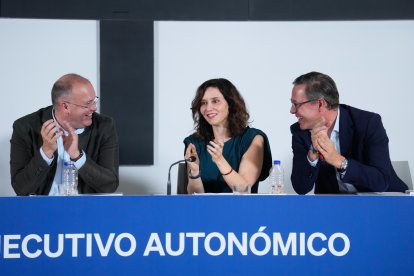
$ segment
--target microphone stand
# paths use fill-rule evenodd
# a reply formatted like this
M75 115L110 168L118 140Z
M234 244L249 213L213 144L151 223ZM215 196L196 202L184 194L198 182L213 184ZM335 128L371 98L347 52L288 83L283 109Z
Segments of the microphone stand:
M175 165L181 163L189 162L193 162L197 159L196 158L195 156L190 156L189 158L182 160L177 161L170 165L168 173L167 190L167 195L171 195L171 178L170 174L171 172L171 168Z
M186 162L186 160L180 160L176 162L174 162L174 163L170 165L168 173L167 190L167 195L171 195L171 177L170 172L171 174L171 169L174 165L178 165L177 164Z

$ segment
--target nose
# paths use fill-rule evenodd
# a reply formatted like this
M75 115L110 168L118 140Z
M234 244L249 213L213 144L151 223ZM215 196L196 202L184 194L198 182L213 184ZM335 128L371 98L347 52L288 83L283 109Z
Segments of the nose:
M211 110L213 105L211 104L213 103L207 102L206 105L206 110Z
M97 104L98 103L94 102L89 106L90 107L88 108L94 112L97 110Z
M293 114L295 114L297 110L296 109L294 105L292 104L290 109L290 113Z

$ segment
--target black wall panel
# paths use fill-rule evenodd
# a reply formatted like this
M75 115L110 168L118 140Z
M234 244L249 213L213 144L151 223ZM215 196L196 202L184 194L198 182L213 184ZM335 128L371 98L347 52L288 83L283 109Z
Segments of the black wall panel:
M100 18L102 19L117 18L128 19L151 20L248 20L248 0L161 0L142 0L136 1L126 0L106 1L101 9Z
M414 19L414 1L410 0L347 0L349 1L335 0L280 0L276 1L272 0L250 0L249 11L249 20L288 20L292 21L307 20L377 20L400 19Z
M3 4L3 12L2 16L6 17L25 18L42 18L83 19L118 19L155 20L248 20L248 0L57 0L2 0Z
M60 19L94 19L99 18L99 0L2 0L2 17L25 18L37 18Z
M144 22L136 21L102 20L100 24L100 74L101 112L114 118L116 122L120 144L120 165L153 165L154 139L154 65L153 22L149 21Z
M414 19L414 0L408 0L271 0L57 0L1 0L1 17L30 18L92 19L114 19L155 20L267 20L371 20L396 19Z
M172 0L156 0L157 4L154 20L227 20L248 20L248 0Z

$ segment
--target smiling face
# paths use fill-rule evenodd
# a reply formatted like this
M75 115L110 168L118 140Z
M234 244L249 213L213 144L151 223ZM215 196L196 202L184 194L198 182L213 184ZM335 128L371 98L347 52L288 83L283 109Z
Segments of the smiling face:
M222 126L227 127L228 123L227 120L229 113L229 108L228 104L223 95L218 88L214 87L208 87L205 92L201 102L200 112L206 121L212 126Z
M95 102L96 94L92 85L88 82L74 82L72 85L72 90L70 98L65 103L67 107L66 119L73 128L83 128L92 125L92 114L98 109Z
M303 130L308 129L312 129L316 123L320 120L321 116L319 109L319 101L317 100L313 101L309 101L307 97L305 92L306 88L306 84L297 84L292 89L292 94L291 99L292 105L290 111L293 114L297 117L300 127Z

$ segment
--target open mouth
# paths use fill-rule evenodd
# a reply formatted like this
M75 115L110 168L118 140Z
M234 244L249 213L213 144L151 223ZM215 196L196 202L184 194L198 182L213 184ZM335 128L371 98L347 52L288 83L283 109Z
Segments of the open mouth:
M205 115L210 119L212 119L217 116L217 113L212 113Z

